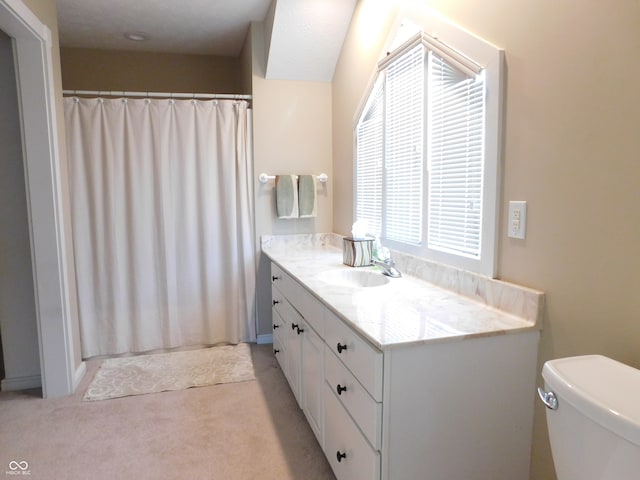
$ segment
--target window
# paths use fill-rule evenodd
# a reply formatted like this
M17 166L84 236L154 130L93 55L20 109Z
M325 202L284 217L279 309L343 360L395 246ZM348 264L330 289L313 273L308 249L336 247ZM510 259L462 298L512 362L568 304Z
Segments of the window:
M429 140L428 163L429 179L428 188L429 194L428 247L474 258L480 256L482 174L484 130L484 76L480 73L471 77L461 73L441 57L430 52L428 69L430 101L428 106L430 123L428 130Z
M421 33L400 46L380 62L377 77L355 126L356 153L355 218L368 220L371 233L378 235L391 248L425 257L491 276L495 274L496 217L500 134L501 82L502 51L450 26L452 38L473 51L467 56L443 41ZM475 52L481 59L470 58Z

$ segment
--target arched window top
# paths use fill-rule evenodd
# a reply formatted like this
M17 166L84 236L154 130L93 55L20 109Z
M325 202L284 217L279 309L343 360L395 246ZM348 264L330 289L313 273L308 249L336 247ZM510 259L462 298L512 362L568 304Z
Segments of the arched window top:
M432 52L445 60L452 66L468 76L473 76L479 74L483 69L482 65L467 56L444 42L424 32L419 32L400 45L379 62L378 67L379 71L384 69L390 63L395 59L404 55L418 45L422 45L426 49Z
M373 233L393 249L429 258L490 276L495 276L495 261L500 142L502 89L502 52L465 31L459 32L449 24L436 30L445 32L444 38L421 31L415 32L415 24L409 24L392 44L396 47L380 60L375 80L359 114L354 133L356 142L355 209L356 219L367 218Z

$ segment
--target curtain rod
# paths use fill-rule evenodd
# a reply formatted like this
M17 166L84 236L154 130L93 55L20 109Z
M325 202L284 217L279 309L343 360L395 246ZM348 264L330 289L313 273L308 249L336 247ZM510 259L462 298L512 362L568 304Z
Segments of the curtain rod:
M251 100L253 95L231 94L216 94L194 93L175 93L153 92L141 92L119 91L101 91L79 90L63 90L63 95L80 95L103 96L126 97L160 98L186 98L191 99L195 98L208 99L222 99L245 100Z

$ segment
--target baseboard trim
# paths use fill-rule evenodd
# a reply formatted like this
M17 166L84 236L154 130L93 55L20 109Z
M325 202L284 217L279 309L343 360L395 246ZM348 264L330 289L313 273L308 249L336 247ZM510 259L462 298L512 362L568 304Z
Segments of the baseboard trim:
M75 392L79 386L86 373L86 362L82 361L74 373L72 389L74 393Z
M257 344L272 344L273 342L273 335L271 334L265 334L261 335L257 335Z
M29 376L25 376L12 378L7 378L3 379L0 383L0 391L16 391L29 389L38 388L42 387L42 382L41 375L33 375Z

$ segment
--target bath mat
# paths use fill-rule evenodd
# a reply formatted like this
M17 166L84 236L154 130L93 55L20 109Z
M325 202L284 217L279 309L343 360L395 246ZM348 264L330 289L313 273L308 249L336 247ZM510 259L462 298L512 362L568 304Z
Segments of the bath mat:
M195 350L107 359L103 361L95 377L89 386L83 398L84 402L184 389L194 387L225 383L238 382L255 379L249 344L240 344L206 348Z

